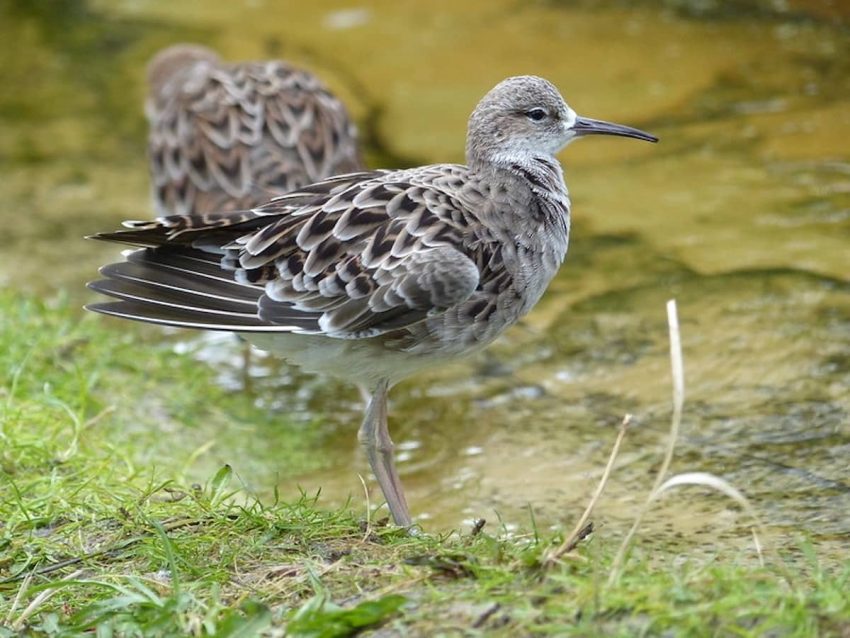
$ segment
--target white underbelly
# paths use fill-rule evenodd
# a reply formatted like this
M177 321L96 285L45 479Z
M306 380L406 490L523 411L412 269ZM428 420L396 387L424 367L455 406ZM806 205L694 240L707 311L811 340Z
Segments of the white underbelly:
M372 386L380 379L389 379L392 384L421 370L441 363L449 359L445 354L404 352L388 348L378 339L341 339L315 335L280 333L251 333L241 335L252 345L276 355L308 372L327 375L360 385Z

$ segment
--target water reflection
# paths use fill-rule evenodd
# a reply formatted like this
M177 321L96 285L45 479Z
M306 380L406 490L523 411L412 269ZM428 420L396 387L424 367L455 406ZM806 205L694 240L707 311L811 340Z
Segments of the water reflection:
M799 1L779 11L774 3L605 3L434 3L366 9L334 2L325 9L269 3L208 2L202 15L189 5L157 0L89 4L67 0L45 13L36 2L5 5L0 50L0 80L19 89L0 96L0 145L5 178L0 184L0 211L6 231L0 280L51 294L64 289L84 299L83 282L112 255L110 247L80 241L79 236L149 214L142 103L144 61L159 47L178 40L204 41L235 59L263 56L271 49L317 71L348 101L364 132L373 166L461 160L465 119L482 92L509 74L532 72L551 78L580 112L653 130L663 138L657 148L606 142L573 144L562 156L574 201L573 243L566 265L535 312L489 351L469 361L404 383L393 392L392 427L412 508L440 529L480 516L527 528L531 503L540 525L573 521L595 485L624 412L637 415L597 522L619 526L633 514L658 458L670 410L664 300L679 298L689 391L684 432L675 470L713 470L745 490L779 533L802 529L825 541L850 532L850 499L846 473L850 442L850 312L846 257L850 224L850 44L843 7ZM218 452L200 457L192 470L203 478L220 462L235 459L249 487L268 494L277 480L285 497L321 488L327 503L362 498L357 474L369 474L354 440L361 407L355 390L301 374L259 354L251 366L257 405L272 416L229 442L231 459ZM719 498L666 498L648 530L735 537L735 516ZM220 367L222 385L239 391L241 351L232 341L182 333L176 338L201 361ZM299 468L280 467L274 452L301 436L315 455Z

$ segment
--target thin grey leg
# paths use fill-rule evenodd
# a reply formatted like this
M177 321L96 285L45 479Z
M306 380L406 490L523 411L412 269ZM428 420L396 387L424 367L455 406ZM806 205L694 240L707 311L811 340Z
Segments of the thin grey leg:
M366 454L373 472L383 493L394 522L401 527L410 527L412 522L401 483L395 468L393 455L394 445L389 435L387 419L387 405L388 383L385 379L376 385L366 409L365 417L358 434L358 438Z

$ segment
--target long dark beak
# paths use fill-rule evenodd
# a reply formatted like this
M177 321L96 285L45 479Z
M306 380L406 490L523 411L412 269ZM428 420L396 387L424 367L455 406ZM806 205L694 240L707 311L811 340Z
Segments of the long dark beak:
M578 117L573 127L576 137L594 134L613 135L633 138L656 143L659 138L638 129L605 121L582 117Z

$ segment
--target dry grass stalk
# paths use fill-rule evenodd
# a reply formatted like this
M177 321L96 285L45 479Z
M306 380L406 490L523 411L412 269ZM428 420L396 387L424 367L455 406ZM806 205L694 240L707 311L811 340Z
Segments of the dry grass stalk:
M591 514L603 492L608 480L621 445L632 417L630 414L626 414L621 423L618 434L601 478L595 492L582 515L576 524L571 534L565 538L562 544L557 548L548 552L543 561L544 567L550 567L557 563L563 556L574 549L582 537L582 533Z
M670 346L671 369L673 388L673 412L668 443L664 459L656 477L655 482L646 501L637 516L631 528L624 539L614 559L607 584L611 586L618 580L628 551L633 538L652 502L655 494L663 482L671 463L680 428L684 401L684 369L677 309L675 300L669 300L666 305Z
M680 428L685 394L684 387L684 373L679 326L675 300L670 300L667 304L672 379L673 383L673 413L667 449L663 462L657 474L654 485L628 533L624 539L613 562L607 585L612 586L619 579L633 539L652 503L666 492L676 487L696 485L709 488L724 494L741 506L754 522L752 530L754 543L760 564L764 565L762 546L756 529L764 535L764 527L749 500L736 488L724 479L706 472L691 472L681 473L664 480L671 463ZM779 563L784 566L781 557Z

